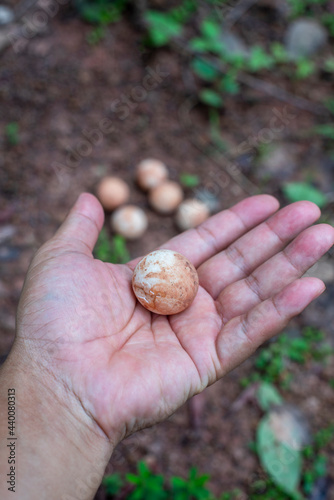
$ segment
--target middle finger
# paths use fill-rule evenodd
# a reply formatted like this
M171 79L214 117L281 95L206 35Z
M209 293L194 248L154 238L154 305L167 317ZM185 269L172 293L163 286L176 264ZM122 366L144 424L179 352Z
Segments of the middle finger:
M292 204L282 209L267 220L241 237L226 249L203 263L198 269L200 285L204 287L215 300L225 287L234 282L244 278L260 265L281 250L302 231L317 220L320 215L320 210L315 204L305 201L301 201Z

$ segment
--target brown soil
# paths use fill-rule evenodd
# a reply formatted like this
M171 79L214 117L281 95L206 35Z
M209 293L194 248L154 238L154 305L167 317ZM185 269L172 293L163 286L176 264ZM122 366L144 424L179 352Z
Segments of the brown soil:
M253 192L269 192L281 197L278 180L264 181L245 157L239 159L242 175L234 176L224 170L221 158L214 159L209 155L208 114L192 97L197 85L180 58L165 48L151 55L141 44L140 34L126 21L113 25L102 42L94 47L85 43L89 27L75 18L63 16L51 21L45 33L28 41L23 51L15 55L11 48L1 56L0 91L3 101L0 119L0 131L10 122L19 123L19 143L12 147L2 134L0 164L1 189L0 208L0 356L7 355L14 338L15 313L25 274L35 250L54 233L81 191L93 192L99 180L106 174L120 175L132 188L131 201L148 210L150 230L142 240L128 244L132 258L144 254L178 233L171 217L162 217L149 210L146 197L134 185L134 166L144 157L155 157L167 162L173 180L182 172L199 174L202 188L206 188L218 198L217 210L227 207ZM136 434L119 445L109 467L109 471L133 471L138 460L144 458L155 471L184 476L192 465L211 476L210 486L215 494L238 487L247 493L252 482L263 475L258 460L247 445L253 440L261 412L252 399L237 410L230 409L242 392L239 380L253 372L251 359L205 392L204 400L198 399L196 407L202 407L199 430L189 428L189 406L183 407L166 422ZM287 401L299 406L309 419L313 432L330 424L334 405L334 392L328 381L334 378L334 367L311 363L307 366L294 368L294 381L290 390L283 394ZM274 108L284 114L286 104L245 88L240 99L231 98L226 104L221 123L225 142L233 147L267 127ZM315 117L309 113L294 109L298 119L292 119L277 139L293 143L297 149L299 163L305 165L304 171L318 166L319 184L333 183L333 172L326 168L325 156L316 140L311 146L300 135L300 129L314 125ZM324 327L330 336L333 332L333 314L329 310L334 294L334 286L329 284L327 294L294 322L295 326L310 324ZM334 443L327 447L329 470L334 471ZM118 113L112 112L112 105L118 99L129 100ZM5 225L14 233L1 244ZM143 99L143 85L149 80L152 86ZM300 94L307 94L309 89L300 84ZM297 171L287 175L296 179L302 175ZM90 146L86 137L97 143ZM334 499L334 488L328 498ZM102 488L97 498L103 498ZM324 83L324 93L329 87Z

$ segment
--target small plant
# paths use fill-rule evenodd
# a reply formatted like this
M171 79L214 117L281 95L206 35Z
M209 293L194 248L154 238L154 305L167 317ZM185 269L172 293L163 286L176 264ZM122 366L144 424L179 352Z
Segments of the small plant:
M115 474L108 475L104 477L102 483L105 487L106 491L107 494L111 495L115 495L119 493L122 488L124 483L119 474L115 472Z
M202 90L201 89L199 96L200 100L205 104L209 106L219 108L223 106L223 100L219 94L214 90L212 89L207 88Z
M318 189L313 186L309 183L305 182L291 182L284 185L282 189L284 194L289 201L293 202L305 200L310 201L316 204L321 208L327 204L327 196Z
M94 250L94 255L99 259L105 262L108 262L118 264L127 263L130 259L130 255L127 249L125 239L119 235L115 235L111 241L107 234L105 228L103 228L100 234Z
M242 494L241 490L237 489L232 490L234 491L223 493L219 498L219 500L236 500L240 499Z
M199 500L207 500L212 499L212 495L205 487L205 485L209 479L209 475L198 476L197 469L192 467L189 473L188 479L183 479L179 477L171 477L171 497L175 500L186 500L190 499Z
M209 475L199 475L196 468L191 468L189 472L188 478L184 479L177 476L171 477L169 485L163 475L153 473L146 464L145 462L141 461L137 464L137 474L126 474L125 478L127 486L132 485L132 491L122 498L129 500L216 500L210 492L205 486L209 478ZM119 474L106 475L103 480L106 491L109 495L115 495L122 494L122 488L126 485ZM237 489L233 492L227 493L227 497L223 495L222 499L226 499L237 500Z
M137 467L138 474L127 474L126 477L127 481L134 485L136 487L128 497L128 500L167 500L168 496L166 491L164 489L164 479L162 475L157 475L150 471L145 462L140 461Z
M260 71L264 69L271 69L275 65L275 61L273 57L269 54L260 46L254 46L251 51L250 56L247 63L248 69L252 72L256 72Z
M103 39L106 33L106 27L111 24L120 20L122 13L128 2L128 0L76 0L75 5L82 19L91 24L96 25L87 36L87 41L92 45L96 44L102 39Z
M19 141L19 127L17 122L10 122L12 123L8 123L5 127L5 135L9 144L12 146L18 145Z
M241 380L242 386L246 386L253 382L260 381L264 381L273 384L277 384L284 388L288 387L291 380L291 375L288 371L288 362L293 362L301 364L305 364L308 360L321 361L325 360L332 352L332 348L324 343L324 334L320 330L311 327L307 327L303 329L301 336L296 337L292 337L286 334L282 334L277 338L276 342L261 350L256 359L254 364L255 372L250 377Z
M150 45L156 47L160 47L165 45L175 38L180 36L182 34L184 25L188 20L194 10L196 10L196 2L193 0L185 0L182 4L166 12L151 10L145 11L144 20L147 26L148 33L147 42Z
M258 480L253 483L251 487L251 492L249 498L251 500L287 500L287 494L281 490L277 487L273 481L268 478L264 479Z
M308 496L312 491L315 481L320 478L325 476L327 472L327 459L323 452L323 450L332 440L334 436L334 424L333 424L317 432L314 437L313 443L304 448L303 453L304 457L307 462L302 477L303 492Z
M198 186L200 182L199 178L197 175L185 173L181 173L180 176L180 182L184 187L189 188L194 188Z
M304 15L308 15L312 16L312 14L314 14L313 8L321 6L325 6L327 4L328 0L288 0L291 10L291 16L294 17L298 17Z
M321 20L323 24L327 27L332 37L334 34L334 14L327 12L329 13L325 13L321 16Z
M316 70L316 66L314 62L312 60L308 59L299 59L296 63L296 67L295 74L296 78L300 79L304 79L309 77L314 74Z
M330 124L321 124L323 125L319 125L313 128L313 131L317 134L325 138L332 139L333 141L334 137L334 125Z
M119 20L120 20L122 11L123 11L127 3L127 0L76 0L76 6L82 18L90 24L101 25L107 26L108 25Z

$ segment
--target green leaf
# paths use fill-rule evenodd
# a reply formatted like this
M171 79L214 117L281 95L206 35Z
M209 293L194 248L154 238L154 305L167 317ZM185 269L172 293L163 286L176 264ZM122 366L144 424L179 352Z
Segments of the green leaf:
M135 484L140 484L141 481L139 477L134 474L130 473L129 473L125 475L128 482Z
M319 190L307 183L297 182L292 182L284 185L282 189L284 194L289 201L293 202L305 200L313 202L321 208L326 205L327 201L327 197Z
M285 443L278 441L275 437L270 425L268 416L265 416L260 422L257 429L257 449L261 463L263 467L272 479L276 485L280 487L284 492L290 495L294 498L299 498L300 496L297 489L300 483L302 464L302 460L300 451L292 449Z
M80 8L80 13L83 19L88 22L92 24L105 25L118 21L121 17L121 13L126 3L119 2L114 5L111 4L101 3L100 4L87 1L83 2Z
M211 63L203 59L196 58L192 61L192 65L193 69L198 76L205 80L209 81L213 81L218 77L219 73L219 72L216 68L215 69Z
M324 101L324 104L331 113L334 114L334 98L329 98Z
M257 396L258 402L261 408L265 411L269 410L272 405L279 405L283 403L283 399L282 398L276 389L272 384L263 381L260 385L257 391Z
M116 473L111 475L107 475L104 477L102 482L106 489L106 492L110 495L115 495L119 492L123 485L123 482L120 476L120 474Z
M202 22L201 29L201 31L204 36L210 39L216 38L219 37L219 36L221 32L221 28L219 24L212 20L206 19Z
M175 476L171 478L171 483L174 488L182 488L186 486L187 482L183 479L177 476Z
M266 53L264 49L260 46L254 46L251 51L250 57L248 61L248 66L251 71L255 72L259 71L263 69L270 69L274 64L274 60L272 56Z
M302 79L306 78L313 74L315 71L316 67L314 62L308 59L302 59L297 62L296 73L296 77Z
M274 42L271 46L271 52L277 63L282 63L286 62L287 58L287 53L285 48L282 44L278 42Z
M181 35L183 27L180 23L176 21L173 17L165 13L160 12L151 10L145 13L145 19L149 26L149 35L152 42L155 46L159 47L165 45L173 38Z
M198 186L200 182L199 177L199 176L192 174L185 173L181 173L180 176L180 181L183 186L189 188L194 188Z
M219 94L215 91L211 89L204 89L200 92L199 96L201 101L206 104L210 106L218 108L222 107L223 103L223 100Z
M12 123L8 123L5 127L5 134L10 145L13 146L17 145L19 142L19 127L17 122L10 122Z
M211 43L211 42L203 38L192 38L194 39L190 40L189 45L190 49L196 52L205 52L210 51Z
M323 125L319 125L313 128L313 131L322 136L334 140L334 125L330 124L321 124Z
M236 80L236 75L232 72L228 73L226 73L221 80L220 83L219 87L223 90L230 94L234 95L238 93L240 89L240 87L237 81Z
M313 465L314 472L317 478L326 476L327 470L327 458L325 455L321 454L318 457L317 456Z
M329 57L329 58L325 60L325 62L324 66L326 71L332 73L334 73L334 57Z

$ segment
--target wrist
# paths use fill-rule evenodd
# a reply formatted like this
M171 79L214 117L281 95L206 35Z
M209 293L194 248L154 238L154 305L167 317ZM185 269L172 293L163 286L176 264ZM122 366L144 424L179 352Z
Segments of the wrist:
M10 469L7 444L9 435L8 422L8 389L15 389L15 435L16 475L16 490L20 499L47 498L61 500L81 500L93 498L103 476L104 471L112 452L112 445L103 432L90 416L85 412L78 398L70 392L62 381L56 380L53 374L37 364L33 356L29 355L17 342L0 371L0 409L0 431L1 445L0 454L1 498L10 498L6 476Z

